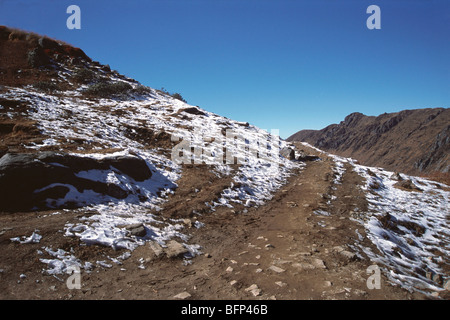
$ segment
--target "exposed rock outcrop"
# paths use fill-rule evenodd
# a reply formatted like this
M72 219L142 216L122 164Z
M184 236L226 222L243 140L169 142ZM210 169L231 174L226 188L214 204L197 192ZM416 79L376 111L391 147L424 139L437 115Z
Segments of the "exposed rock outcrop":
M294 149L287 147L284 148L280 150L280 155L281 155L287 159L292 160L296 159L295 158L295 153Z
M102 170L111 171L126 175L135 181L143 181L151 178L152 174L144 160L133 156L110 156L99 159L52 152L42 152L34 154L19 154L7 153L0 160L0 200L1 211L8 211L29 210L50 207L78 207L77 203L70 199L61 202L57 205L49 203L49 200L64 199L71 190L81 193L87 190L118 199L123 199L129 195L129 191L125 190L115 183L102 181L89 175L89 170Z

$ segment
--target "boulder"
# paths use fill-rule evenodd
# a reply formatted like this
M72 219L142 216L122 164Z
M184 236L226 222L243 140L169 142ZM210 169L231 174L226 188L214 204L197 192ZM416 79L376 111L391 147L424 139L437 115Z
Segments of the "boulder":
M284 147L284 148L280 150L280 155L289 160L294 160L295 158L295 153L294 149L293 149L289 147Z
M419 192L424 191L418 187L409 179L405 180L401 180L393 185L395 187L402 190L409 191L414 191Z
M177 112L179 113L184 112L189 114L205 116L206 114L202 111L199 109L195 107L190 107L188 108L181 109Z
M80 175L80 172L92 170L112 170L127 175L136 181L144 181L153 175L144 160L133 156L111 156L99 159L53 152L41 152L32 154L10 153L5 154L0 160L0 211L27 211L37 209L68 207L77 207L77 204L61 201L56 202L51 200L63 199L71 189L82 193L86 190L91 190L97 193L119 199L127 198L130 192L123 189L118 185L86 178L86 175Z
M296 160L304 162L309 161L314 161L319 160L321 159L317 156L311 155L307 155L306 153L302 152L301 151L299 155L296 159Z
M396 172L392 174L390 178L393 180L402 181L404 180L400 173L398 172Z

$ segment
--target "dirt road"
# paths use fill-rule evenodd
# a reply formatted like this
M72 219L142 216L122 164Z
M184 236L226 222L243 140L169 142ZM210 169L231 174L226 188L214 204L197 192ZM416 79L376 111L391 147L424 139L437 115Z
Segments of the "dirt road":
M201 244L203 254L195 257L188 264L182 259L157 258L149 245L138 247L122 265L114 265L110 268L96 268L92 273L81 273L81 289L69 290L66 285L66 275L56 277L42 273L44 266L35 252L48 243L66 250L76 247L80 259L89 261L119 254L111 249L97 246L79 248L79 239L64 237L61 231L65 223L79 219L81 214L75 212L52 215L48 213L19 213L0 216L0 260L0 299L174 299L179 293L186 293L187 299L318 299L420 299L424 297L390 285L385 277L381 276L381 289L368 289L367 282L368 277L367 268L374 264L353 246L356 241L370 247L370 242L365 238L364 227L350 218L356 213L364 210L368 206L360 188L361 178L348 167L338 184L335 180L334 161L321 153L321 160L308 162L291 177L286 185L264 206L251 208L221 208L213 213L204 213L197 219L205 225L200 228L189 227L190 243ZM188 208L198 207L206 198L214 195L214 190L206 189L200 193L187 204L186 197L192 189L204 184L205 178L215 180L205 172L201 173L194 167L181 183L179 189L163 213L169 217L174 217L194 219ZM10 238L29 233L38 228L46 243L24 245L10 242Z

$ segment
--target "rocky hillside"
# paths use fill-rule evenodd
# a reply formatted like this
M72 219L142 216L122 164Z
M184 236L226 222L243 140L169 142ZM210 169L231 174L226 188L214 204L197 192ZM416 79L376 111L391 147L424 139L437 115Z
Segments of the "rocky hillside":
M174 209L173 216L185 218L212 211L218 206L259 205L271 198L271 193L284 183L295 164L279 154L288 145L277 136L245 123L237 122L189 105L163 92L144 86L89 58L82 50L46 37L2 27L0 31L1 77L0 104L0 211L13 212L58 209L90 208L96 214L89 219L98 223L83 224L69 230L86 242L131 248L140 242L129 238L123 226L154 221L154 226L146 228L141 238L164 241L176 235L187 239L177 232L177 223L162 222L154 215L178 187L177 182L193 164L200 166L212 175L210 183L190 190L193 195L202 196L202 201L179 212ZM213 186L212 181L219 178L222 183ZM194 255L196 246L190 246L190 251Z
M321 130L302 130L289 137L287 141L305 141L319 148L339 155L356 159L365 165L382 167L392 171L398 171L413 174L419 174L450 171L450 109L446 108L407 110L395 113L387 113L377 116L367 116L360 113L353 113L349 115L340 124L332 124Z

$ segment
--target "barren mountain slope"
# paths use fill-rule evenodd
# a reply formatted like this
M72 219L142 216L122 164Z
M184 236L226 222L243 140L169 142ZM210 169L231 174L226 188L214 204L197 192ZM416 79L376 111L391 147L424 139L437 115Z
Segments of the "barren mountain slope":
M398 171L413 174L420 174L436 172L449 172L450 168L450 109L445 108L406 110L400 112L380 115L376 117L372 116L366 116L360 113L353 113L348 116L341 123L331 125L321 130L302 130L289 137L287 141L304 141L324 150L344 156L354 158L366 165L382 167L392 171Z

